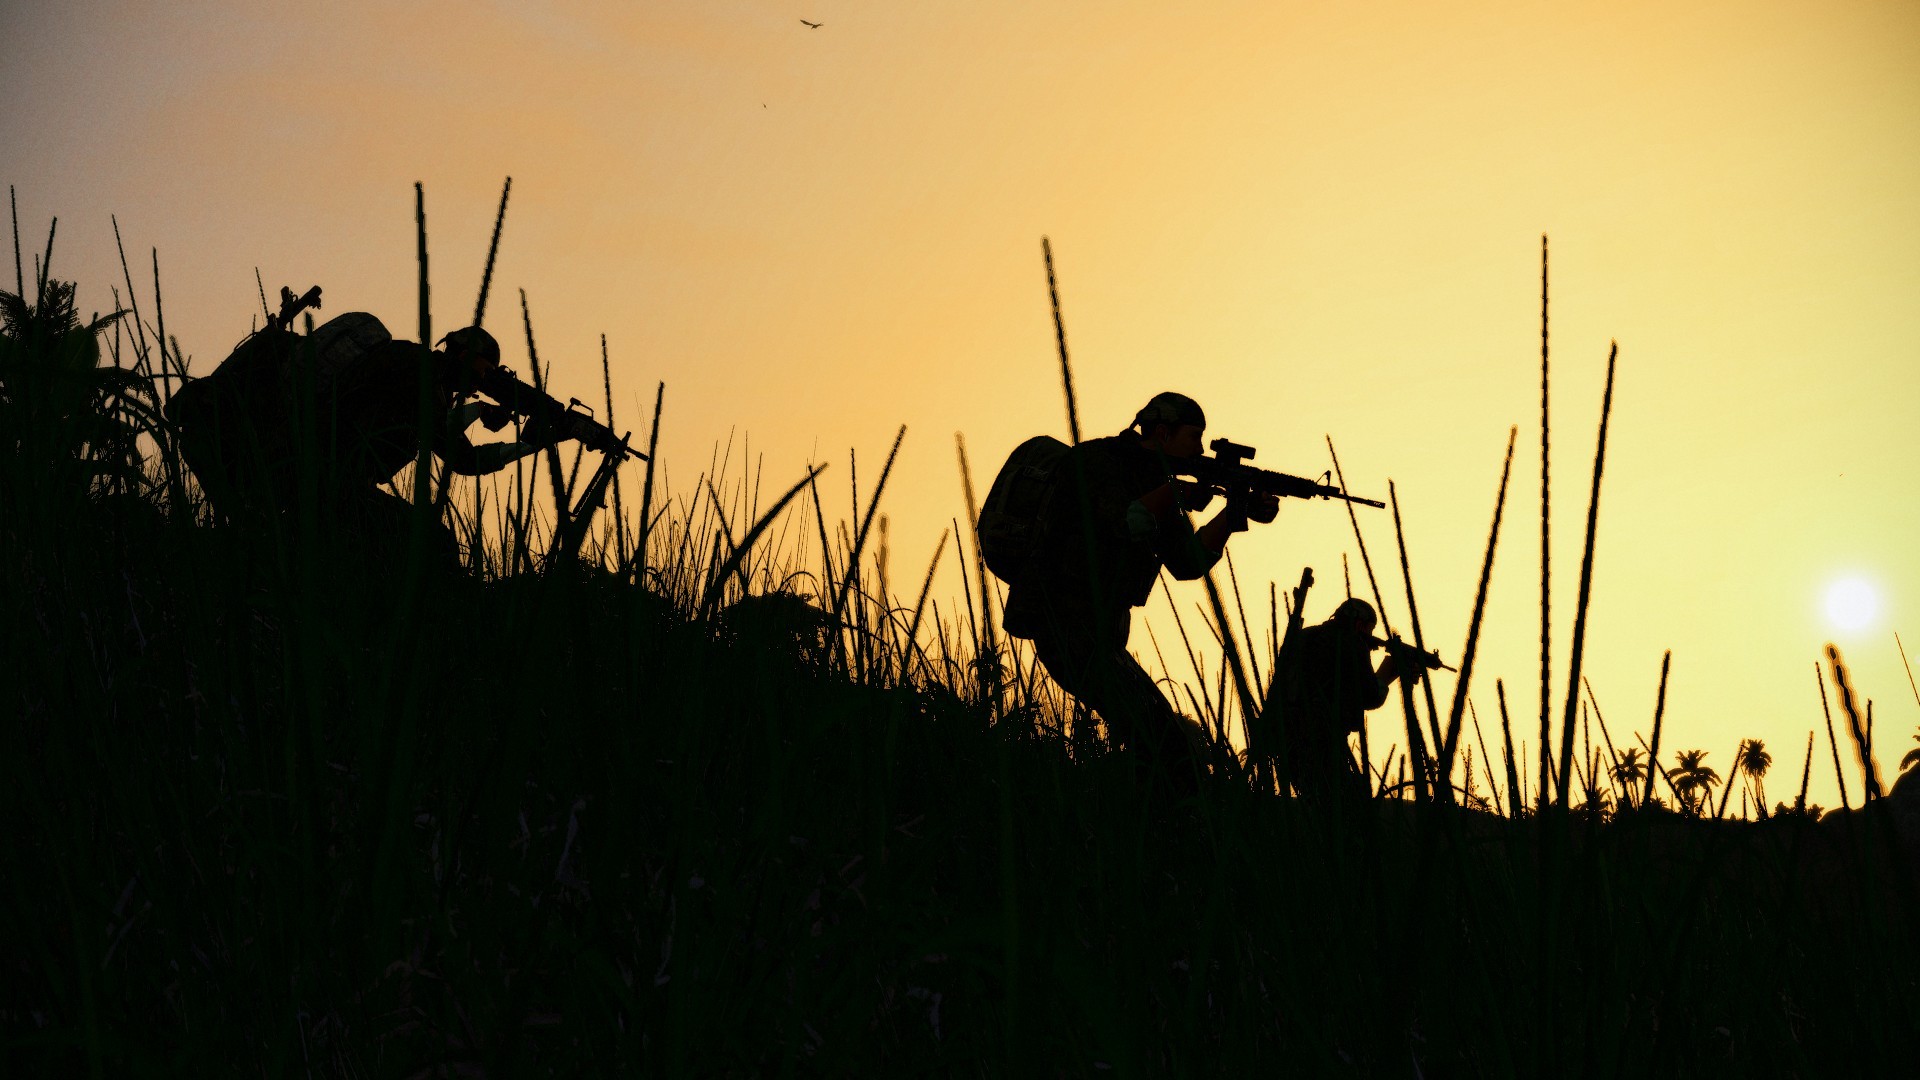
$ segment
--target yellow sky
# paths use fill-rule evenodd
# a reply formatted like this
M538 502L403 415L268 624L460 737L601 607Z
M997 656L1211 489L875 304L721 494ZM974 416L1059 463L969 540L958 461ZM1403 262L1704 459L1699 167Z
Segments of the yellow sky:
M810 453L832 458L840 492L847 446L859 448L867 487L898 423L910 429L889 493L896 580L913 579L960 500L951 433L967 433L980 485L1019 438L1065 427L1038 241L1053 237L1085 428L1114 432L1153 391L1179 388L1204 402L1215 434L1260 446L1258 465L1317 476L1332 434L1354 491L1378 497L1398 483L1428 637L1452 660L1461 651L1508 425L1522 433L1473 698L1489 720L1496 674L1528 730L1537 709L1539 234L1553 238L1555 713L1559 715L1607 342L1621 343L1585 666L1618 741L1648 726L1661 650L1675 650L1666 746L1703 746L1723 772L1738 737L1763 737L1776 758L1771 794L1790 797L1818 705L1809 669L1829 638L1852 659L1889 775L1920 719L1891 640L1896 628L1920 651L1915 462L1920 456L1920 9L1909 3L871 4L763 4L110 4L0 8L0 176L19 187L28 248L61 216L55 274L81 280L83 306L106 309L119 271L106 215L115 211L137 257L161 249L169 329L207 366L248 330L257 264L270 285L322 283L330 312L370 309L403 334L415 329L411 183L426 182L438 327L467 321L501 177L515 178L490 324L520 364L514 289L525 288L560 391L598 398L597 334L607 333L628 425L658 378L668 385L661 458L683 491L732 428L750 434L773 486L798 477ZM1352 532L1337 506L1298 503L1233 547L1244 585L1319 572L1310 618L1330 608ZM1865 630L1843 634L1821 613L1822 590L1849 573L1875 583L1883 611ZM1405 622L1387 515L1362 518L1395 624ZM1832 773L1816 757L1813 799L1834 803Z

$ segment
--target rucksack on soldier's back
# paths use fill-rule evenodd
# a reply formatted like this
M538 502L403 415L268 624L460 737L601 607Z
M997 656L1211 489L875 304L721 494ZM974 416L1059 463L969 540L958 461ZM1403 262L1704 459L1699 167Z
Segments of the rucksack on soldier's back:
M209 375L186 382L169 401L165 414L179 432L182 456L218 508L230 513L242 501L271 496L271 486L288 484L293 450L288 438L297 393L309 392L311 414L317 420L346 372L392 337L378 319L362 311L339 315L305 336L272 327L250 334Z
M1042 539L1043 511L1055 485L1059 466L1071 447L1056 438L1043 435L1030 438L1015 448L997 475L980 510L977 529L980 552L990 572L1011 586L1024 574Z

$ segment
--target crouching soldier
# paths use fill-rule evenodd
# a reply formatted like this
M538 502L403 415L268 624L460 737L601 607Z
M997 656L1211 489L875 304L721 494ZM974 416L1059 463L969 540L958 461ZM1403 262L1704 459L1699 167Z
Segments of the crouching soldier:
M471 477L489 474L561 440L562 432L538 415L523 426L517 441L471 442L467 432L477 420L490 430L500 430L514 417L512 411L498 404L468 400L500 367L500 350L494 338L480 327L467 327L448 334L437 349L398 339L372 349L337 375L329 404L338 420L340 449L332 493L340 524L365 536L373 545L390 547L405 536L415 506L381 488L421 453L423 425L427 449L454 473ZM437 521L428 522L430 545L443 562L458 563L458 549L452 535Z
M1367 800L1370 788L1348 749L1348 735L1361 731L1364 713L1382 705L1395 678L1417 678L1420 668L1409 651L1391 648L1377 669L1371 663L1371 651L1382 644L1371 635L1377 622L1373 607L1361 599L1350 598L1341 603L1324 623L1295 629L1281 651L1269 702L1279 705L1278 714L1284 726L1288 774L1293 788L1301 798L1349 805Z
M1034 531L1033 552L1011 583L1003 623L1009 635L1029 640L1051 679L1102 718L1111 740L1133 753L1143 778L1162 778L1183 794L1197 788L1197 768L1183 721L1152 678L1128 651L1132 608L1144 605L1163 566L1181 581L1201 578L1220 558L1231 535L1248 529L1250 520L1272 521L1278 501L1269 495L1230 501L1217 515L1196 530L1186 515L1213 499L1209 488L1170 477L1169 461L1200 455L1206 420L1199 404L1183 395L1162 392L1138 412L1131 427L1119 434L1078 443L1051 465L1052 481Z
M538 421L525 426L518 441L473 444L466 432L477 419L497 431L513 417L502 405L466 401L500 366L500 349L491 335L477 326L455 330L435 348L389 337L372 317L357 312L329 323L309 339L273 326L252 336L210 376L185 386L168 410L180 431L183 452L220 516L250 529L274 531L310 492L322 526L338 530L343 540L370 553L391 554L408 534L412 504L380 489L426 448L454 473L484 475L560 440L558 429ZM428 522L430 545L444 562L458 563L458 545L439 522ZM351 347L332 347L351 335ZM351 323L356 335L336 332Z

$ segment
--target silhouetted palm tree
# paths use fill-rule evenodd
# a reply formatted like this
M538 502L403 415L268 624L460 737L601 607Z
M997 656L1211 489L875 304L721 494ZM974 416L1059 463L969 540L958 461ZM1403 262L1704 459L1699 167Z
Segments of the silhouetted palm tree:
M1764 819L1767 815L1763 779L1771 764L1771 757L1760 739L1747 739L1742 742L1737 752L1737 767L1754 784L1756 803L1759 808L1759 815Z
M1916 765L1920 765L1920 746L1910 751L1902 758L1899 768L1902 773ZM1916 730L1914 737L1916 742L1920 742L1920 730Z
M1672 783L1683 802L1683 809L1690 814L1698 814L1705 800L1720 780L1716 771L1704 765L1704 759L1708 752L1703 750L1678 751L1676 767L1672 771Z
M1641 751L1637 748L1630 748L1620 755L1620 759L1612 770L1613 779L1629 794L1638 789L1647 772L1647 766L1640 758Z

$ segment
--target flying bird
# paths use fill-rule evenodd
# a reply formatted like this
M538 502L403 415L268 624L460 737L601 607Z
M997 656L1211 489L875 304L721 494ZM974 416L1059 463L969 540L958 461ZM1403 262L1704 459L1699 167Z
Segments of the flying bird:
M804 25L811 29L816 29L821 27L823 23L810 21L803 19L798 20Z

